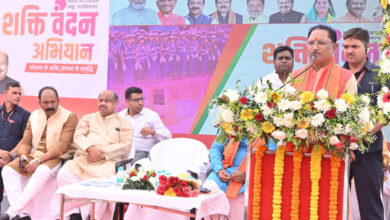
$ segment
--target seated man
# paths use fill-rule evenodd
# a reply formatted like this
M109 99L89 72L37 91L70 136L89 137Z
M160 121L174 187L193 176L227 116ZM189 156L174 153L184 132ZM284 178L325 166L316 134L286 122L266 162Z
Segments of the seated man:
M18 215L20 219L30 219L26 214L22 212L26 207L44 188L49 181L54 179L61 165L62 160L67 158L66 154L70 148L77 123L77 116L73 113L59 106L58 92L52 87L44 87L39 92L39 102L41 109L34 111L29 118L25 132L17 151L19 157L11 162L3 168L2 175L10 206L7 211L0 216L0 220L12 219ZM27 184L23 190L22 183L28 180Z
M148 158L150 149L157 143L163 140L168 139L172 137L171 133L164 125L157 113L147 108L144 108L144 102L143 91L139 88L135 87L131 87L126 90L125 95L126 101L128 105L128 108L121 111L119 114L125 117L131 124L134 131L133 146L135 149L135 155L133 161L133 163L143 158Z
M118 104L118 97L113 91L107 90L99 94L98 103L99 111L84 116L80 121L76 129L74 136L74 143L77 149L74 158L66 163L61 169L58 174L58 186L62 186L78 182L84 180L106 176L115 175L115 162L126 159L131 148L132 134L132 129L130 123L123 117L114 112ZM107 203L97 203L96 210L96 219L112 219L113 210L106 209ZM68 216L73 212L67 212ZM58 201L55 205L60 204ZM80 220L82 216L78 216ZM58 212L56 214L58 219Z
M227 197L229 198L230 208L228 219L243 219L244 215L244 197L246 173L246 158L248 139L244 139L240 142L235 142L231 141L227 142L226 147L224 144L214 141L210 150L210 160L211 162L210 167L211 171L203 186L206 188L213 190L220 190L225 191ZM234 207L239 207L239 209L234 209Z

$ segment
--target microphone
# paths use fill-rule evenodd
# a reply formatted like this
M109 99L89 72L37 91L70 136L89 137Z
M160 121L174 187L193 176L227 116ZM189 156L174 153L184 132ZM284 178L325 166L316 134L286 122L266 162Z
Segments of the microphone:
M312 63L306 68L303 70L298 74L294 77L285 83L278 89L275 91L277 91L281 89L292 81L299 77L301 75L305 72L312 67L313 67L314 63L314 61L315 61L317 57L315 53L312 53L311 56Z

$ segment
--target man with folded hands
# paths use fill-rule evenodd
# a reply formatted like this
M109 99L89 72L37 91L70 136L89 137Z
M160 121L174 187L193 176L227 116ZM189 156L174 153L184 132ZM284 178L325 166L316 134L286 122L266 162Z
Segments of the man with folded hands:
M98 105L99 111L84 116L80 121L76 129L73 140L74 144L77 149L73 159L65 163L59 172L57 178L58 186L62 186L90 179L113 175L115 174L115 164L119 161L127 159L131 147L133 132L130 123L123 117L114 112L118 104L118 97L116 93L107 89L101 93L98 98ZM101 203L97 203L95 215L97 219L112 219L114 204ZM64 215L71 215L71 219L81 219L81 214L71 214L79 210L71 210ZM59 205L60 203L53 199L53 205ZM74 208L82 204L73 204ZM65 211L72 209L65 206ZM53 213L58 215L59 212Z
M54 87L44 87L39 92L38 98L41 108L32 112L27 124L25 132L17 151L18 157L3 168L2 175L10 206L7 211L0 216L0 220L15 219L30 219L27 213L22 213L25 209L34 198L43 191L46 184L55 178L60 167L63 159L69 158L67 153L70 148L77 123L77 116L73 113L59 105L58 93ZM22 183L28 181L24 189Z

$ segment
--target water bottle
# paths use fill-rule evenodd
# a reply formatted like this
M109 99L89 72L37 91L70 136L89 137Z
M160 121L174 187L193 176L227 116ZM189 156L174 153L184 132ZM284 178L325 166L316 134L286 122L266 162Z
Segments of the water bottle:
M120 168L119 166L116 176L116 181L117 185L120 185L120 187L123 183L123 179L124 173L122 165Z
M161 171L157 171L156 173L154 187L156 191L159 185L159 176L160 176L162 172Z

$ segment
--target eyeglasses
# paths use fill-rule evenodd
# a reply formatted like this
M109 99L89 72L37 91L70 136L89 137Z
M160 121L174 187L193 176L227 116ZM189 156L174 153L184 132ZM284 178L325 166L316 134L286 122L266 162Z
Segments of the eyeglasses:
M328 44L330 44L334 42L329 42L315 41L310 41L306 43L309 44L307 45L311 47L317 44L319 47L323 47L327 45Z
M143 101L147 98L145 97L140 97L142 98L130 99L128 100L136 102Z

